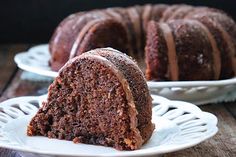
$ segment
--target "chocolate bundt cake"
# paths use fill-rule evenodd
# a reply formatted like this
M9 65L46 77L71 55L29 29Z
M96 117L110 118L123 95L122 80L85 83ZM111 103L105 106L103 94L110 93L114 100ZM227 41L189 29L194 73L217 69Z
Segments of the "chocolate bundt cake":
M112 47L133 56L138 61L145 61L146 73L147 80L213 80L229 78L236 75L236 26L234 20L221 10L205 7L195 7L183 4L177 5L167 5L163 4L153 5L148 4L143 6L136 6L125 8L113 8L77 13L65 18L57 28L53 36L50 41L50 52L52 56L50 62L52 69L56 71L60 69L65 63L69 59L81 54L91 49L102 47Z
M109 48L101 48L92 50L74 58L66 63L63 68L59 71L59 75L50 86L47 100L32 119L28 127L27 132L28 136L34 136L39 135L51 138L70 140L76 143L83 143L100 145L113 147L119 150L133 150L138 149L151 137L154 127L151 121L151 110L152 106L151 99L145 79L143 74L135 62L128 56L116 50Z

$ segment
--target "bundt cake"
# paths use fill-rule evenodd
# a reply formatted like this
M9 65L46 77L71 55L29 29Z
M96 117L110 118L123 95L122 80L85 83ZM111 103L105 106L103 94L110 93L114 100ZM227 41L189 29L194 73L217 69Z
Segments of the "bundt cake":
M83 143L100 145L113 147L119 150L133 150L138 149L151 137L154 127L151 121L152 115L151 110L152 106L152 102L144 76L142 72L134 61L126 55L116 50L109 48L102 48L89 51L68 61L59 72L59 76L55 78L54 82L50 85L47 100L32 119L28 127L27 132L28 136L34 136L39 135L51 138L70 140L76 143Z
M236 26L234 20L221 10L205 7L195 7L183 4L175 5L170 5L160 4L154 5L148 4L143 6L136 6L125 8L121 8L117 7L78 13L71 15L63 20L56 29L50 41L49 47L51 56L50 64L53 70L57 71L65 64L67 60L91 49L102 47L112 47L128 54L135 58L138 62L145 61L146 77L149 80L213 80L230 78L236 75Z

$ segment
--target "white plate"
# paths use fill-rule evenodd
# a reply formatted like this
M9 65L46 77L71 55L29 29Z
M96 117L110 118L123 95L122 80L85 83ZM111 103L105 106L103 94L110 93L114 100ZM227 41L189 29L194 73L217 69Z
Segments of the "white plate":
M112 148L85 144L74 144L73 142L53 139L49 139L45 137L30 137L26 135L26 128L33 115L37 112L39 105L47 96L35 97L21 97L10 99L4 102L0 103L0 147L13 149L25 152L44 155L70 156L142 156L153 155L171 152L191 147L211 137L216 134L218 130L217 125L217 118L212 114L202 111L196 106L190 103L178 101L171 101L165 98L157 96L153 96L153 103L154 107L152 112L154 116L152 120L156 127L151 138L140 150L130 151L118 151Z
M198 105L203 104L220 102L225 101L232 101L236 99L236 77L231 79L214 81L180 81L158 82L153 82L149 81L147 82L150 90L152 94L155 94L166 97L173 100L181 100L191 102ZM50 60L50 55L48 49L48 44L43 44L45 45L40 45L33 47L26 52L23 52L16 55L14 59L18 67L24 70L38 74L51 77L55 77L59 74L56 72L51 70L48 64L49 58Z
M31 48L26 52L22 52L15 55L14 60L19 68L23 69L23 70L27 71L41 75L55 78L58 74L58 72L52 71L48 63L51 56L50 55L48 48L48 44L44 44L42 45L38 45Z

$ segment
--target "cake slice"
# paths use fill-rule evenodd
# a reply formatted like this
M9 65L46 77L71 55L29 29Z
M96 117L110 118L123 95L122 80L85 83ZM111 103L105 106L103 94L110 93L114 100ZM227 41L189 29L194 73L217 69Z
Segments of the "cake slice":
M155 126L151 122L151 110L152 106L151 99L145 79L143 74L134 61L126 55L116 50L108 48L102 48L90 51L72 59L60 70L59 75L50 86L47 100L30 122L26 133L30 136L46 136L46 137L73 141L76 143L83 143L100 145L113 147L119 150L132 150L139 149L151 136Z

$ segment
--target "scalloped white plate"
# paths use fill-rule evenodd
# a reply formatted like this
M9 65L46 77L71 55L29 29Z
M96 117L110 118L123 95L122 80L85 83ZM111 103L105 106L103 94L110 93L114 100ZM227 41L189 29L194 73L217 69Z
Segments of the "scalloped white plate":
M52 71L48 63L51 57L48 48L48 44L41 44L43 45L38 45L31 48L26 52L22 52L15 55L14 60L19 68L23 69L23 70L27 71L41 75L55 78L58 74L58 72Z
M140 150L130 151L118 151L112 148L85 144L74 144L73 142L54 139L49 139L45 137L30 137L26 135L26 128L31 118L37 111L42 101L46 99L46 95L38 97L21 97L10 99L4 102L0 103L0 147L18 150L29 153L53 156L68 156L72 157L79 156L83 157L88 156L142 156L153 155L171 152L191 147L200 143L216 134L218 130L217 125L217 119L213 114L201 111L198 107L190 103L178 101L171 101L165 98L157 96L153 96L153 103L154 107L152 112L153 116L152 120L156 127L151 138Z
M203 104L221 102L226 101L224 102L236 100L236 77L231 79L214 81L180 81L158 82L153 82L149 81L147 82L150 90L152 94L155 94L166 97L173 100L181 100L191 102L198 105ZM18 67L24 70L38 74L50 77L55 77L59 74L56 72L51 70L48 64L49 58L50 60L50 55L48 49L48 44L43 44L30 48L27 52L23 52L16 55L14 59Z

